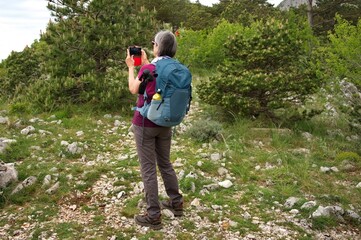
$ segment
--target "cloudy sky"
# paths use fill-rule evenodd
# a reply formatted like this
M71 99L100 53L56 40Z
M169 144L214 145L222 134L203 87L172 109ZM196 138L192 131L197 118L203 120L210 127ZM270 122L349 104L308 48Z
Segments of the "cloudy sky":
M46 0L18 0L14 1L10 0L0 0L0 31L1 35L0 40L0 61L6 58L13 51L22 51L26 45L31 45L35 39L39 39L40 32L45 30L50 18L50 11L46 8L47 2ZM218 2L218 0L199 0L202 4L211 6L213 4ZM283 0L268 0L272 4L277 5Z

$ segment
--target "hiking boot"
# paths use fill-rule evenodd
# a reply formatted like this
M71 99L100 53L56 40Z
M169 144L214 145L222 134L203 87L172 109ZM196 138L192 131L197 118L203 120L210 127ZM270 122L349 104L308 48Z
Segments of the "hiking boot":
M161 206L162 208L170 210L174 215L176 217L178 217L183 216L183 203L179 204L178 206L174 206L171 202L172 201L168 200L166 201L161 201Z
M151 229L158 230L162 228L161 218L160 217L156 218L151 218L146 214L142 215L138 215L134 217L135 222L139 225L141 226L150 227Z

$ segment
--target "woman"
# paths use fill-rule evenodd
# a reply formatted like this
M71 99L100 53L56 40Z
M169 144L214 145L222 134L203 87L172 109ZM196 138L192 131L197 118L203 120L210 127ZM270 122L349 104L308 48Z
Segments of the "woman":
M183 198L179 191L178 179L170 161L170 152L172 131L170 127L160 127L141 115L138 111L135 111L134 116L132 121L138 155L140 163L142 180L144 184L145 197L147 205L147 214L135 216L135 222L140 225L150 227L154 229L162 228L160 204L164 208L171 210L175 216L183 216ZM136 79L134 73L134 63L133 56L130 55L128 48L126 61L129 71L128 83L130 92L138 95L137 107L142 107L144 104L144 97L139 91L143 72L148 69L151 74L155 71L155 62L160 61L164 58L172 58L176 55L177 45L176 38L172 32L168 31L160 31L155 37L153 42L153 53L155 58L150 64L144 50L142 50L142 66ZM161 174L169 200L159 203L158 195L157 166ZM155 93L156 78L154 81L149 81L146 87L147 101L150 101Z

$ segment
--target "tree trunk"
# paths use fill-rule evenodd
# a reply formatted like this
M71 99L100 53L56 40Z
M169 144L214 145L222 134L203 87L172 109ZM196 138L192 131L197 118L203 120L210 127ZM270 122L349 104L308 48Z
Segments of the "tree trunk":
M312 5L313 1L314 0L308 0L307 11L308 22L309 22L311 28L313 28L313 3Z

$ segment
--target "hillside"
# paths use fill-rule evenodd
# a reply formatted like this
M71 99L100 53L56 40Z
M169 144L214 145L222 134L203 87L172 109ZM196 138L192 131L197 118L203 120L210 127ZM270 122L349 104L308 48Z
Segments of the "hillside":
M13 183L1 192L0 239L194 239L357 239L360 235L360 218L358 214L361 203L360 180L358 174L360 163L352 162L352 158L339 162L324 158L328 153L337 147L337 142L343 138L337 130L330 130L329 135L319 135L318 131L298 133L290 129L260 128L250 122L244 122L224 131L218 138L207 142L197 142L186 133L199 122L206 126L212 121L203 107L194 102L190 114L184 123L178 128L172 143L172 160L180 181L181 188L186 200L185 217L176 218L168 211L162 211L164 228L157 232L134 224L133 216L144 210L143 193L135 146L130 126L130 117L117 115L117 113L90 113L86 111L61 111L51 115L17 116L2 108L1 115L0 136L1 141L9 144L0 156L4 162L14 162L19 174L19 181ZM10 194L19 184L25 187L16 193ZM160 196L166 198L164 188L161 183ZM34 181L29 185L31 177Z

